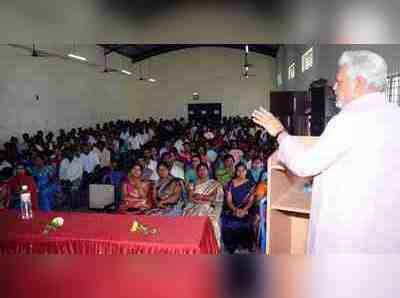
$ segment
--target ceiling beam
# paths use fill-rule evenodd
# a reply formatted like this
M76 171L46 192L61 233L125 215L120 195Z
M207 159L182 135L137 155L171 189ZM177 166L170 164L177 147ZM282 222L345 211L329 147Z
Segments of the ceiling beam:
M156 47L150 49L146 49L147 44L138 44L104 45L100 44L100 46L107 48L110 52L116 52L126 57L130 58L133 64L155 56L169 52L188 48L197 47L213 46L216 47L224 47L242 50L244 50L245 45L241 44L169 44L151 45ZM270 56L275 58L279 47L279 45L269 45L253 44L249 44L249 48L250 52L254 52L259 54L266 55ZM134 53L137 49L141 53ZM130 52L130 48L132 49Z
M113 52L118 52L116 53L123 54L118 51L126 47L126 45L120 44L122 45L117 45L101 44L97 44L100 46L104 48L105 49L104 54L104 55L108 55L112 53Z
M169 44L171 45L159 45L161 46L153 49L143 51L143 53L135 55L130 57L133 64L152 57L155 56L169 52L187 48L192 47L194 46L192 45L186 45L188 44L182 45L175 45Z

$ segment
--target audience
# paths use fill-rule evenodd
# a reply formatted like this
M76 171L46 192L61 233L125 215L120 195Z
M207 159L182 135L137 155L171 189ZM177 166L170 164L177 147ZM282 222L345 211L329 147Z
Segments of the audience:
M23 133L21 143L14 135L4 146L5 150L0 151L0 207L15 208L19 207L19 191L24 182L32 193L35 208L45 211L62 208L67 204L72 209L85 207L84 201L90 183L102 183L114 185L120 198L119 211L125 213L180 216L202 215L209 216L218 239L220 234L220 220L222 220L223 240L229 252L233 252L239 249L254 249L254 233L257 229L257 215L258 201L266 195L267 170L266 163L269 156L276 148L275 140L254 125L250 118L224 117L220 123L195 121L154 119L129 121L118 120L87 128L79 127L68 131L60 129L57 136L52 132L39 131L35 134ZM240 203L252 186L252 205L241 207ZM225 199L224 210L221 216L222 204Z

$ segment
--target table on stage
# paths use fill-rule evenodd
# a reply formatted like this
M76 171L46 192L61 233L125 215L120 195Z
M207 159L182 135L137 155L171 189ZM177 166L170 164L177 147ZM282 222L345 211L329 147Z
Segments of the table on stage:
M32 220L27 221L20 219L16 212L2 211L0 215L0 255L15 254L46 254L69 255L123 255L146 254L167 254L184 255L207 254L218 254L219 250L210 220L206 217L171 217L84 213L69 213L55 212L49 213L35 212ZM159 230L158 233L145 235L142 233L130 231L134 220ZM47 234L43 234L44 227L55 217L61 217L65 220L63 226Z

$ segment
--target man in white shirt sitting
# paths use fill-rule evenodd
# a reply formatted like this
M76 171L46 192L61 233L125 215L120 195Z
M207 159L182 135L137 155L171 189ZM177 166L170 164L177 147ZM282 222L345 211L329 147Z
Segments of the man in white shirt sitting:
M170 173L173 177L178 178L184 180L185 178L184 165L180 162L176 160L176 154L172 151L170 152L168 152L164 153L163 157L163 161L166 161L169 165L170 163Z
M96 178L96 174L100 172L99 171L101 168L99 159L97 155L91 148L89 145L85 145L84 144L82 153L80 155L80 159L83 166L83 171L84 171L82 180L82 184L81 188L83 192L83 196L85 197L89 195L88 191L89 187L89 185L93 183Z
M76 181L81 179L83 174L83 167L81 162L79 158L75 157L73 153L69 151L65 153L65 157L62 161L60 165L59 174L59 179L62 181L68 181L72 183Z
M106 143L102 141L98 143L96 147L93 148L93 152L95 152L99 160L100 164L101 167L104 168L109 167L111 163L111 152L106 148L105 144Z
M124 128L120 135L120 139L124 140L125 143L127 143L129 139L130 136L128 128Z
M131 135L128 140L128 149L134 151L136 153L139 149L140 151L141 145L141 141L138 133L134 133L136 134L131 134Z
M152 153L150 149L151 148L145 148L144 151L144 167L152 171L152 174L151 174L149 179L152 181L157 181L159 178L157 171L157 161L153 160L152 157Z
M154 130L150 127L148 130L149 140L150 142L152 140L155 134Z
M80 160L83 166L83 170L88 174L92 174L97 166L101 164L98 157L95 151L91 150L91 147L88 145L83 145L82 149L83 149L81 154L80 155Z
M64 195L66 196L66 200L69 202L70 208L74 208L76 206L76 202L79 197L79 192L81 184L83 173L83 167L81 162L79 158L75 157L73 152L67 151L65 154L65 158L61 161L59 172L59 177L63 191Z
M137 134L137 135L139 139L140 147L143 147L147 142L148 141L148 137L145 132L144 129L140 129Z

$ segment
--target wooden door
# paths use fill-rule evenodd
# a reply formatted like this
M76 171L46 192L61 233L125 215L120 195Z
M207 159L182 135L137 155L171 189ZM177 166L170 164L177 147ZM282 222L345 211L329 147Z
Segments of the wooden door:
M307 125L305 112L307 103L307 91L275 91L270 93L270 112L277 116L289 132L290 134L297 135L307 135Z
M200 103L198 104L188 104L188 117L189 121L194 121L202 123L214 123L218 122L219 123L221 122L222 112L222 107L221 103Z

